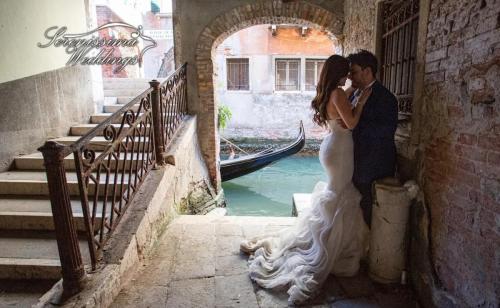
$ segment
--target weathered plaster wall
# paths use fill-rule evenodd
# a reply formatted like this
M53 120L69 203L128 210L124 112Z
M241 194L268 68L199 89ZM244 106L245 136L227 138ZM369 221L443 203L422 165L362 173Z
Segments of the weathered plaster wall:
M7 170L16 155L32 153L48 139L67 135L71 125L79 123L87 123L90 115L94 112L94 103L92 73L90 68L85 66L77 66L73 67L67 67L0 84L0 105L2 109L0 113L0 171Z
M212 57L215 47L231 34L247 27L258 24L275 23L289 23L304 22L308 25L322 28L333 34L342 34L343 0L327 1L314 0L284 3L280 0L266 1L233 0L229 1L189 0L178 1L173 0L175 53L177 65L184 62L188 62L188 84L189 112L199 115L199 135L202 152L207 163L212 183L218 188L220 184L220 176L217 166L219 147L216 126L216 116L214 100L213 67Z
M229 37L217 48L216 63L217 76L215 81L216 95L216 103L228 106L232 113L232 117L227 126L221 133L224 138L261 138L265 139L288 138L296 138L300 121L304 123L306 138L321 139L324 135L326 130L319 127L313 123L310 105L316 91L306 90L306 59L326 59L335 52L337 47L327 34L315 29L308 29L307 35L303 36L299 33L300 26L278 26L275 36L271 34L270 25L259 25L247 28L237 32ZM295 59L300 60L299 80L299 89L295 91L276 91L276 59ZM225 59L234 58L247 58L249 62L249 90L227 90L228 69Z
M300 121L304 123L306 138L321 139L324 135L326 130L313 123L310 104L316 92L309 91L274 91L275 76L274 71L274 58L297 58L297 56L278 56L264 55L244 56L249 58L250 74L250 91L227 91L225 78L227 74L223 56L217 55L220 64L217 68L218 73L216 98L217 104L227 105L232 113L232 117L227 126L221 133L223 137L236 139L243 138L262 138L266 139L289 138L296 138ZM301 56L302 60L302 87L304 90L304 73L305 57Z
M101 72L100 68L95 66L82 66L66 67L65 64L69 57L62 47L38 48L36 42L45 42L44 33L47 28L55 25L68 27L68 32L81 33L97 26L94 4L94 0L76 1L18 1L8 0L0 2L0 38L3 43L0 52L0 105L2 109L0 116L0 172L8 169L15 155L33 153L47 139L66 135L71 125L78 123L86 123L93 112L99 111L103 103L103 94Z
M37 42L46 43L47 41L44 36L46 29L53 26L66 26L71 33L81 33L87 31L85 1L45 0L34 1L28 0L2 0L0 4L0 40L2 44L0 52L0 83L9 81L57 69L63 67L69 58L62 47L56 48L52 46L48 48L37 48Z
M344 31L344 54L347 55L350 53L354 52L358 49L365 49L375 52L375 46L374 37L375 33L376 5L377 0L346 0L344 3L344 9L345 23L343 33Z
M322 138L326 131L312 122L312 113L310 109L310 103L313 98L314 94L290 93L252 94L227 93L222 96L220 101L229 107L233 116L228 126L221 134L226 138L258 138L269 139L284 138L293 139L298 135L299 121L303 121L307 138L318 139Z

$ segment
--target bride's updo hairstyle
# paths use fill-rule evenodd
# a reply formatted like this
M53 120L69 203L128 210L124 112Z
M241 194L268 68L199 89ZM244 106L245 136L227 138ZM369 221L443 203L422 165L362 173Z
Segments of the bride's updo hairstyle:
M349 63L347 59L338 55L332 55L324 63L316 89L316 97L311 101L311 106L314 112L313 119L314 122L321 126L326 126L328 121L327 106L331 93L335 89L339 86L339 82L342 78L347 76L349 71Z

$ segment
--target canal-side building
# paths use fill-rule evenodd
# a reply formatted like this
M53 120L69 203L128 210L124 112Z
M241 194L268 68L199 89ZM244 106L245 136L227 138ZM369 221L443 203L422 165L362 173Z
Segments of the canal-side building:
M254 229L272 230L293 223L293 218L277 220L212 217L224 205L221 185L217 113L220 95L229 97L230 91L256 91L259 78L248 75L248 84L227 77L227 64L246 65L243 49L228 57L222 42L242 30L260 25L264 41L273 39L273 32L288 31L303 41L309 33L325 34L332 42L330 51L346 55L361 48L372 51L380 60L379 80L397 96L399 106L398 149L398 176L402 182L414 178L421 191L411 208L408 235L407 283L414 289L416 299L422 307L498 307L500 295L500 127L499 116L500 84L500 4L494 0L419 0L397 1L371 0L172 0L172 11L175 72L167 79L107 78L99 65L66 65L70 56L62 44L56 47L44 33L52 26L66 26L69 34L81 34L98 28L97 0L8 0L0 2L0 149L0 254L1 304L24 306L66 302L74 306L111 306L122 288L132 286L130 306L144 304L146 295L164 306L239 306L249 303L264 307L278 298L253 289L245 274L246 264L238 253L238 241ZM328 54L322 51L294 58L281 52L260 63L268 69L261 89L267 88L269 100L294 86L295 91L308 92L307 65ZM375 295L371 285L357 296L370 304L384 306L384 294ZM160 254L159 270L140 272L140 267ZM283 111L271 112L274 118L288 119ZM254 55L248 55L248 73L252 72ZM247 284L248 292L238 293L239 282ZM166 252L180 249L184 254L171 257ZM325 298L319 305L335 305L335 300ZM150 1L150 14L155 10L160 1ZM148 279L135 280L136 272ZM157 278L169 276L167 283ZM246 120L235 118L235 124Z
M223 136L235 140L246 138L254 138L267 139L271 142L276 139L292 139L296 137L300 121L304 123L307 139L321 139L325 131L313 123L310 104L315 94L316 86L324 61L333 54L342 52L335 38L322 31L302 25L266 24L243 29L229 36L216 50L217 77L215 83L215 91L218 104L227 106L233 115L227 126L222 132ZM276 118L275 114L283 115Z

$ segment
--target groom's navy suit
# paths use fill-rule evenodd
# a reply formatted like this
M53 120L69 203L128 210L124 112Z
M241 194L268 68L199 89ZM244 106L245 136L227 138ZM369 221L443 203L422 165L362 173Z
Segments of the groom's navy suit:
M396 163L396 151L394 137L397 126L398 118L398 107L397 100L393 94L379 82L376 80L372 87L372 92L365 104L359 121L352 133L354 145L354 162L353 183L362 195L361 206L365 220L369 226L371 222L372 196L371 191L372 183L378 179L394 175Z

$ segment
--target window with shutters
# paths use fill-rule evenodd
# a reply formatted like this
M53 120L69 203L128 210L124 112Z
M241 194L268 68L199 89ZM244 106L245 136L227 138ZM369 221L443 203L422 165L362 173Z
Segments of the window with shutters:
M300 91L300 59L276 59L275 72L275 91Z
M325 61L324 59L306 59L305 70L305 90L308 91L315 91L319 78L322 69Z
M227 69L227 90L249 90L249 58L232 58L230 59L226 59Z

